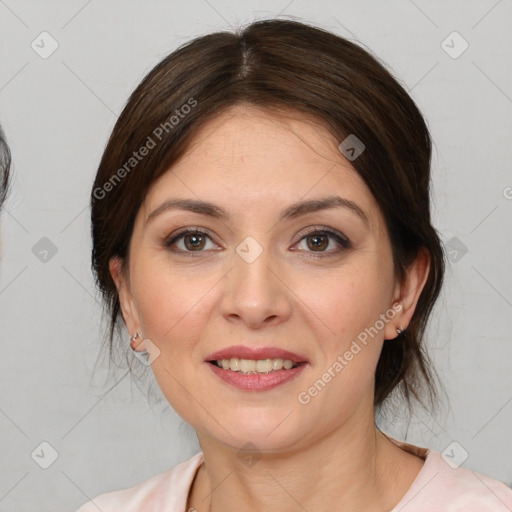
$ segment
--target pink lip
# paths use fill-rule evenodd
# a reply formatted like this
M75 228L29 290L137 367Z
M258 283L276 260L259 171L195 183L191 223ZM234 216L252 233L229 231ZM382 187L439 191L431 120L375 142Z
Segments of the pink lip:
M266 374L244 374L240 372L225 370L211 363L206 363L211 370L222 380L226 383L242 390L255 391L264 391L272 389L289 381L297 377L309 364L302 364L294 368L287 370L283 369Z
M307 360L304 356L285 350L274 347L261 347L253 348L241 345L238 345L217 351L209 355L204 361L215 361L234 358L260 360L276 358L288 359L295 363L307 362Z

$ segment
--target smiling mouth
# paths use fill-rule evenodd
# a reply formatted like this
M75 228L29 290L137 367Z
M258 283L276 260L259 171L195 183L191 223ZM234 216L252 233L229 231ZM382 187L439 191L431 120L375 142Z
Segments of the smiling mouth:
M284 370L289 370L300 366L307 363L305 362L299 362L295 363L288 359L276 358L272 358L259 360L249 359L232 358L230 359L225 359L208 361L209 363L222 369L228 371L238 372L244 374L267 374Z

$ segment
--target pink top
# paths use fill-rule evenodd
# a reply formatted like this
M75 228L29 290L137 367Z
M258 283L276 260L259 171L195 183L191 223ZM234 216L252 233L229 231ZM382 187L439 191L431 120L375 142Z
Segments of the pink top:
M438 452L393 440L400 447L423 458L425 462L410 488L391 512L512 512L512 489L500 481L486 477L462 467L454 467ZM102 494L82 506L77 512L164 512L187 512L185 509L190 488L197 470L203 461L203 453L199 452L188 460L131 488Z

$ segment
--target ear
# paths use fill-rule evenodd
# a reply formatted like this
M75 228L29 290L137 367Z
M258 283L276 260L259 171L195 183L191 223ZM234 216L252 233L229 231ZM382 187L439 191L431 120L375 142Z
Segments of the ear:
M409 324L416 308L420 296L428 277L430 268L430 254L426 248L421 247L418 252L418 256L414 262L407 270L407 274L405 282L401 284L397 283L394 303L398 303L402 306L395 316L392 322L387 323L385 333L385 338L390 340L397 337L397 333L396 329L400 327L405 330Z
M138 315L131 292L129 280L123 264L123 260L117 256L111 258L109 262L109 270L117 289L122 316L129 334L130 332L130 337L137 332L141 332L141 326ZM141 339L137 344L136 351L144 351L144 343Z

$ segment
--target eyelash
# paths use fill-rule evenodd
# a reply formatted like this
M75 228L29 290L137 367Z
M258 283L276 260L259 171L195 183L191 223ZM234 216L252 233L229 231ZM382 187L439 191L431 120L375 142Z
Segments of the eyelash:
M315 227L303 234L297 244L309 237L313 235L327 235L333 238L341 247L340 249L325 251L306 251L310 253L310 255L305 257L314 259L328 257L338 254L353 247L350 240L337 232L332 230L325 226L321 227L322 228ZM212 236L206 231L196 228L186 228L176 233L171 235L165 239L163 243L164 247L172 251L194 257L200 256L204 250L198 251L177 250L172 248L172 245L185 236L189 234L197 234L203 236L205 236L211 240Z

